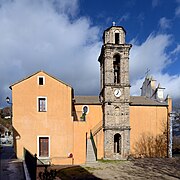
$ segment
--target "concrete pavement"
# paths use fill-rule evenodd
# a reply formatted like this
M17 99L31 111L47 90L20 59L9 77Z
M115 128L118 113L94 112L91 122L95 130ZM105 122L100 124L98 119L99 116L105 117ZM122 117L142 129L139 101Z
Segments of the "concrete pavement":
M11 146L3 146L1 150L0 151L0 180L25 180L24 172L23 168L23 164L21 160L16 159L13 147Z

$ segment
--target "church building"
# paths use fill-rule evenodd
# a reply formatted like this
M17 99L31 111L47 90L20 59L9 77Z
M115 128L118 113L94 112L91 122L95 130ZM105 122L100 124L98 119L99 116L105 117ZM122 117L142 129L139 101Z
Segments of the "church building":
M103 43L100 55L98 60L100 64L100 76L101 86L99 95L95 96L75 96L73 87L51 75L43 71L39 71L11 85L13 106L14 147L18 158L24 159L23 149L25 148L33 154L37 154L38 159L46 163L55 164L83 164L87 162L93 162L99 159L121 160L126 159L130 156L141 157L139 156L151 157L155 156L164 157L168 156L169 150L169 115L172 106L170 97L164 98L163 93L164 88L159 85L156 88L156 81L147 75L141 89L141 96L130 96L129 65L129 55L132 45L125 42L126 30L120 26L112 26L105 30L103 36Z

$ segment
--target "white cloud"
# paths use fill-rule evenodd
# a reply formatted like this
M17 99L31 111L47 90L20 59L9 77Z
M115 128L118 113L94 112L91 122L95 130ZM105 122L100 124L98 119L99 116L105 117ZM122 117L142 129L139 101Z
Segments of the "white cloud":
M180 17L180 0L176 0L177 4L177 6L175 10L175 15L178 17Z
M133 42L133 46L131 51L130 54L130 70L131 76L130 78L132 83L137 79L144 77L147 68L151 70L151 73L157 72L161 72L166 66L170 61L168 56L165 52L166 47L171 43L171 36L169 35L164 35L160 34L156 35L155 34L151 34L147 39L145 42L140 45L139 45L132 41Z
M169 74L164 74L158 73L156 74L155 75L155 80L156 78L157 82L160 82L161 86L166 88L165 90L166 94L171 95L169 96L175 99L179 99L180 97L179 93L180 85L180 75L174 75L170 76Z
M127 13L123 15L120 19L120 23L123 21L127 21L129 19L130 15L131 14Z
M180 87L180 76L178 75L170 75L166 73L163 73L163 70L168 67L166 66L173 62L171 58L170 54L178 53L179 51L179 46L176 47L172 52L168 54L167 55L166 50L171 44L172 40L172 36L164 34L160 34L156 35L155 34L151 34L147 39L146 41L141 44L137 44L133 41L133 47L130 53L130 68L131 86L132 84L131 90L131 94L134 95L140 95L140 89L146 75L145 74L147 68L151 70L150 71L149 75L151 75L157 80L157 84L160 83L162 87L165 87L165 95L169 94L169 95L175 99L179 99L180 97L179 91Z
M175 11L175 15L178 16L180 16L180 6L178 6Z
M50 0L50 1L53 5L54 7L57 11L58 12L61 14L70 14L72 16L76 15L76 14L78 10L78 0Z
M30 74L42 69L72 85L77 93L98 93L99 89L99 67L97 59L100 51L99 34L99 29L96 27L91 27L91 23L87 18L69 19L69 15L63 12L70 11L67 13L75 13L75 9L77 8L77 4L70 3L72 1L44 0L45 1L37 0L20 0L16 1L7 1L2 4L1 0L0 17L0 60L0 79L1 85L0 100L1 104L5 99L6 95L11 93L8 88L10 84L19 80ZM59 3L60 8L62 3L63 5L58 11L54 7L54 2Z
M168 95L175 100L180 98L179 92L180 86L180 77L179 75L175 75L171 76L168 74L164 74L156 72L156 73L150 75L156 80L156 88L159 83L160 83L161 87L165 88L164 95L164 99ZM131 88L131 94L134 95L139 95L141 94L141 90L140 89L144 80L144 78L139 78L141 79L137 79L133 84Z
M176 54L180 53L180 44L178 44L175 49L170 53L172 54Z
M162 29L169 29L171 26L171 20L168 19L164 17L163 17L159 20L159 24Z
M73 86L76 94L86 95L91 94L98 95L99 91L99 64L97 60L101 48L102 42L98 42L101 35L98 27L92 26L88 18L83 17L77 18L71 18L78 13L78 1L64 0L14 0L4 1L0 0L0 40L0 96L0 107L5 101L5 97L10 94L9 85L21 79L30 74L42 69ZM179 76L172 76L162 73L164 68L172 61L170 57L166 52L166 49L170 44L173 38L169 35L155 34L151 34L143 44L137 44L137 42L132 40L133 47L130 53L130 62L131 92L133 94L139 95L140 94L139 90L142 84L142 77L144 77L146 69L149 68L156 79L165 87L170 90L170 94L176 97L180 96L175 88L179 88L177 84L179 81ZM172 53L173 54L179 52L179 45ZM171 87L167 85L173 83ZM172 90L172 86L176 87Z
M144 80L143 78L139 78L139 79L134 80L132 84L131 83L131 87L130 91L131 95L136 96L142 95L141 94L140 87L141 89L142 85Z

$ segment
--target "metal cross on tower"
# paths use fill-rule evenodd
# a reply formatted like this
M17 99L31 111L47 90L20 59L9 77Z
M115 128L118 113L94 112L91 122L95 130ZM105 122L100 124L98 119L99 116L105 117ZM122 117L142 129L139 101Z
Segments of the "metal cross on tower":
M147 68L147 71L145 72L146 76L147 77L150 71L151 70Z

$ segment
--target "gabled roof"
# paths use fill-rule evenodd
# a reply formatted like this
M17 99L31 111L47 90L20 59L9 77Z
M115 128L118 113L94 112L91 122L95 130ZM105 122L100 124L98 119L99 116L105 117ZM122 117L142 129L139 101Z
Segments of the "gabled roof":
M16 82L9 87L11 90L13 86L22 82L36 75L41 72L52 78L61 83L65 85L70 87L71 89L72 87L70 85L64 82L49 74L42 70L41 70L37 72L32 74L33 75L28 76L23 79Z

